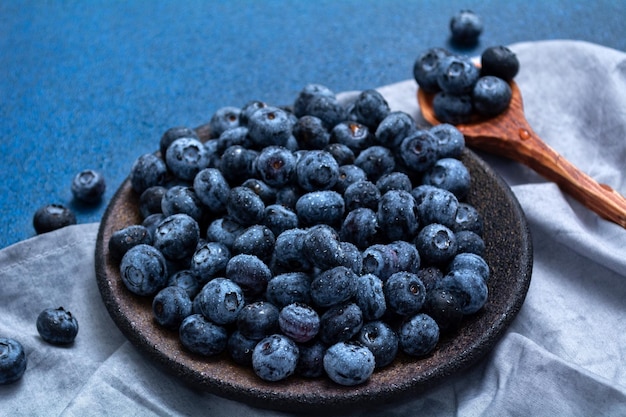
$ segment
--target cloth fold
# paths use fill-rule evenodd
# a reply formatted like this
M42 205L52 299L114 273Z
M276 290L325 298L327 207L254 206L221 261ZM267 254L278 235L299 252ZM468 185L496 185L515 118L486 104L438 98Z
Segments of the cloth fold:
M535 266L527 298L518 315L494 349L481 361L420 395L407 400L354 411L353 416L561 416L626 416L626 324L624 320L626 292L626 230L602 219L530 169L500 157L478 152L508 182L526 213L533 237ZM25 346L29 365L23 378L15 384L0 386L0 416L101 416L206 415L217 416L286 416L291 414L255 408L194 389L166 373L146 358L127 341L110 318L98 291L94 269L94 252L98 223L73 226L23 241L0 251L0 336L15 337ZM551 146L588 174L626 195L626 53L580 41L547 41L511 45L522 66L516 80L523 94L527 119L535 131ZM74 346L61 348L48 345L40 339L34 323L43 308L63 306L77 317L80 330ZM408 80L379 88L393 109L405 111L425 125L417 107L415 81ZM344 93L341 98L348 99L352 93Z

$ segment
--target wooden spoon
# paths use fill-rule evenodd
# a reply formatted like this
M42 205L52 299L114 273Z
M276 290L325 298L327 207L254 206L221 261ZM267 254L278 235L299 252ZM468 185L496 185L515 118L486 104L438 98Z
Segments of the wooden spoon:
M512 97L509 107L502 113L495 117L472 120L470 123L455 125L464 134L467 144L476 148L512 159L528 166L544 177L556 183L562 189L588 208L604 218L626 228L626 199L608 185L599 183L573 165L542 140L531 128L524 115L522 96L517 84L511 80ZM432 125L440 124L435 115L433 107L434 94L429 94L418 88L417 99L424 119Z

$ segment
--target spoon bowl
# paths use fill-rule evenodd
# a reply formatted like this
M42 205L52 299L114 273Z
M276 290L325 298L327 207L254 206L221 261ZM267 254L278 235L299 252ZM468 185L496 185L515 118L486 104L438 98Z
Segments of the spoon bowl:
M532 129L524 115L522 95L516 82L510 81L512 96L508 108L500 114L489 118L476 116L467 123L455 125L464 134L467 145L495 154L506 157L526 165L547 179L556 183L564 191L588 208L604 218L626 228L626 199L607 184L601 184L580 170L541 139ZM443 123L436 118L433 106L434 94L418 89L417 98L422 115L427 122L433 125Z

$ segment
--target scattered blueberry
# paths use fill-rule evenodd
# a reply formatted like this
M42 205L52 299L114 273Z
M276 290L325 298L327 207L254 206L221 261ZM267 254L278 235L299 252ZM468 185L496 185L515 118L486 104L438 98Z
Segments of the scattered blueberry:
M0 385L4 385L16 382L21 379L26 369L28 360L23 347L21 343L12 338L0 337Z
M88 170L84 170L78 173L73 179L71 189L74 198L82 202L89 204L93 204L100 201L106 189L106 183L104 178L101 173L90 169Z
M62 307L45 309L41 312L37 318L36 325L39 334L43 340L51 344L58 345L66 345L74 342L79 329L78 323L75 317L68 311Z
M74 212L70 209L60 204L51 204L40 207L35 213L33 219L33 225L37 234L47 233L67 226L76 224L77 221Z
M471 10L461 10L452 17L449 24L449 28L451 32L451 38L453 42L463 46L471 46L477 43L480 36L483 30L483 23L481 17Z

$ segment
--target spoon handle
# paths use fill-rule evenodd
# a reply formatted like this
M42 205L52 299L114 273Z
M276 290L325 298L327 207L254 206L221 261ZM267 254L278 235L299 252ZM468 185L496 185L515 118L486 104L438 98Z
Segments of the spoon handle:
M479 148L505 156L528 166L547 179L553 181L564 191L588 208L604 218L626 228L626 198L606 184L601 184L580 170L541 139L531 128L527 123L518 123L514 128L508 127L499 132L500 140L496 140L492 137L476 137L472 138L473 143ZM508 137L505 142L500 139L504 136ZM459 130L464 131L461 125Z

